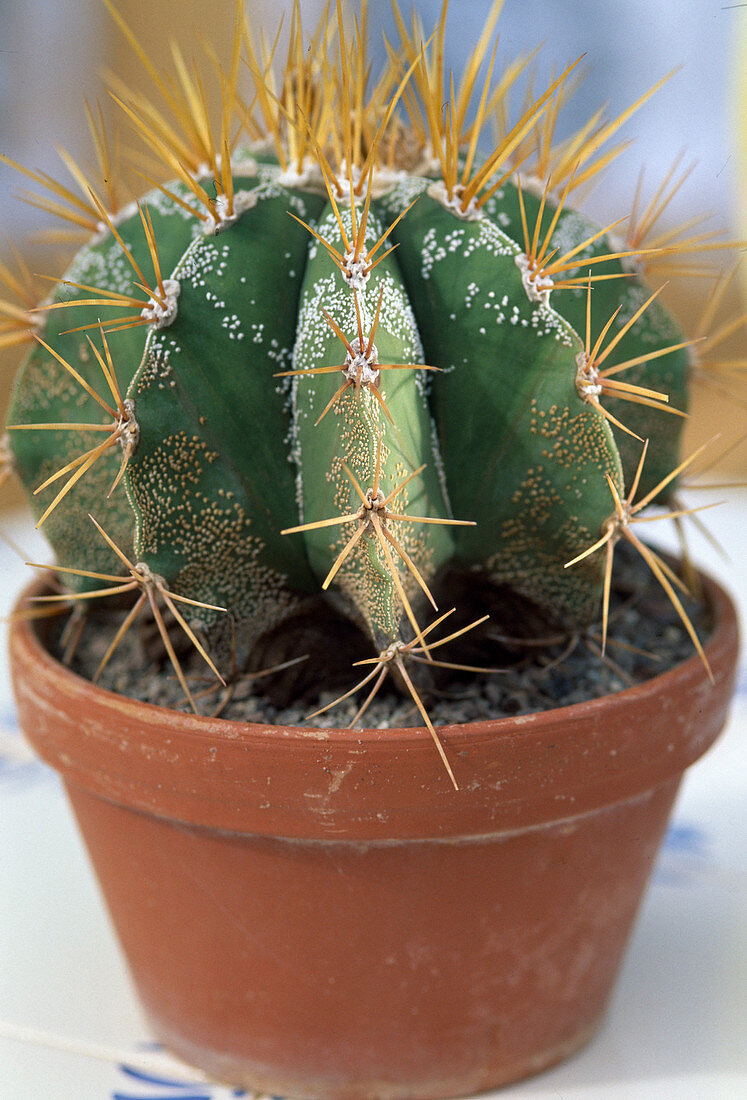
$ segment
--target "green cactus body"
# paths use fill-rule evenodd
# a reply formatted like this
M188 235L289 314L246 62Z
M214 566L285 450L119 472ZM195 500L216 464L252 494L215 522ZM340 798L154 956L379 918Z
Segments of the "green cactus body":
M94 513L114 540L128 554L133 549L134 525L132 512L122 492L107 496L122 461L119 447L105 452L66 495L64 510L51 512L43 528L60 558L72 556L80 569L109 572L118 567L117 558L97 534L87 517ZM100 346L97 321L104 323L119 388L125 394L142 357L148 328L145 324L119 329L111 305L99 303L92 305L72 304L43 313L43 339L51 349L68 362L98 394L111 403L112 398L84 330ZM65 423L101 424L106 418L99 404L42 345L33 346L18 375L8 418L8 424ZM48 300L57 303L102 297L94 291L79 290L73 284L129 295L140 293L133 288L137 275L112 231L102 225L101 234L81 249ZM97 432L15 430L11 435L14 459L24 482L34 489L85 451L102 442L102 436ZM162 271L168 277L200 229L200 221L172 198L155 189L141 200L152 220ZM116 221L117 232L145 277L153 278L153 265L141 217L136 208L128 208ZM63 483L62 478L31 499L35 516L40 518ZM176 181L169 187L182 202L191 197L186 187ZM72 577L71 587L81 589L97 587L95 581ZM235 181L237 189L253 181L239 175ZM125 307L127 316L137 315L139 307Z
M610 343L653 292L638 274L636 260L612 259L585 267L583 262L625 250L625 245L606 234L591 242L574 257L578 262L570 277L615 275L619 278L594 280L591 301L591 339L592 347L609 319L616 315L604 344ZM684 418L645 404L604 395L602 405L612 416L643 440L656 439L655 452L650 452L641 475L640 494L650 492L678 463ZM670 407L685 414L688 408L691 359L686 347L629 367L616 376L621 382L668 395ZM604 363L605 369L683 342L686 338L673 315L655 300L620 339ZM561 210L549 247L561 255L570 252L599 232L600 227L568 205ZM509 181L486 203L485 210L522 249L524 244L518 187ZM552 305L580 335L586 331L587 292L585 287L560 288L551 292ZM621 431L616 435L626 486L633 482L641 454L641 442ZM536 188L523 186L522 197L527 224L532 234L542 202ZM546 199L540 240L547 230L558 207L551 196ZM667 491L674 492L674 482Z
M120 493L104 503L121 461L120 451L112 449L67 493L65 512L53 511L45 524L45 532L60 556L72 553L82 569L111 571L115 560L109 548L98 538L87 518L89 511L100 515L115 540L128 552L132 546L133 527L131 512ZM17 383L9 415L10 424L57 423L102 423L103 410L70 374L40 345L30 351ZM110 320L112 310L101 304L93 306L71 306L50 311L44 325L43 338L57 353L69 362L102 397L111 400L100 368L86 340L86 332L70 330ZM100 434L27 430L12 432L14 456L23 477L34 488L87 449L101 443ZM114 236L107 231L102 237L83 248L63 278L68 281L130 294L135 274ZM146 329L140 326L110 334L109 341L119 386L124 393L141 358ZM140 267L148 272L149 252L137 210L121 221L117 229ZM179 256L191 239L192 226L178 209L160 219L160 238L174 243ZM60 303L90 295L62 282L55 289L52 300ZM62 483L54 483L33 500L34 512L40 518ZM92 328L88 334L99 343L97 331Z
M358 388L353 384L316 424L344 377L341 373L296 378L294 420L303 518L307 521L355 513L361 504L350 474L365 493L373 490L377 468L379 495L386 498L423 463L427 465L390 501L390 511L446 519L448 513L438 473L437 448L426 398L424 372L410 369L376 371L376 364L423 363L421 342L394 256L387 257L364 279L354 280L355 291L323 248L314 244L306 273L301 299L294 368L304 372L345 363L346 350L323 316L325 309L361 356L359 365L366 378ZM405 567L401 586L394 581L392 563L398 554L371 530L364 534L338 572L338 583L355 616L366 624L379 650L402 638L402 590L411 606L417 602L417 583ZM427 583L453 552L451 537L444 525L395 524L396 539ZM332 528L313 529L304 533L310 560L321 582L356 527L347 526L338 533ZM345 249L333 210L329 206L316 228L326 242L343 254ZM372 208L367 221L367 238L375 242L386 228ZM343 208L341 215L349 239L353 237L350 209ZM389 416L370 390L376 384ZM372 365L364 357L373 334ZM358 315L361 321L365 347L359 346ZM356 362L348 365L348 375L356 375Z
M356 513L361 505L349 472L366 493L378 467L383 497L425 464L389 504L391 512L474 521L475 527L397 525L396 537L426 586L451 561L481 572L534 601L554 623L588 622L599 599L602 566L597 554L568 572L564 563L595 540L613 505L604 474L622 491L619 449L600 413L579 398L576 381L585 291L554 292L551 304L529 299L517 261L522 246L497 224L517 225L495 202L475 219L460 217L439 198L439 182L412 176L371 204L366 239L373 242L417 194L418 202L393 231L398 248L361 281L355 294L327 253L289 213L311 223L332 248L346 251L335 215L317 192L289 192L276 183L280 171L268 162L236 192L247 209L217 234L206 234L179 204L156 191L147 197L163 267L179 287L174 318L166 325L124 329L109 336L120 383L134 407L139 441L124 475L127 489L102 503L120 462L115 450L74 488L47 524L58 545L70 547L70 516L75 516L75 560L86 570L112 570L112 553L84 520L91 511L117 543L188 598L229 608L246 648L324 580L356 526L322 526L284 537L281 530ZM337 570L334 592L381 649L407 635L427 600L412 570L369 531ZM40 347L31 354L19 384L13 414L18 422L100 420L100 410L75 380ZM368 340L383 288L375 339L379 364L426 361L440 372L382 371L377 382L392 422L366 386L350 388L315 424L344 375L316 375L315 368L344 365L345 349L324 318L325 309L353 343L359 317ZM71 281L127 292L133 271L110 233L82 251L68 275ZM102 307L73 305L51 313L46 328L50 344L100 390L99 366L81 354L82 333L57 334L56 329L93 323ZM15 433L16 455L34 482L71 459L71 433ZM141 268L151 259L137 211L121 222L117 229ZM576 224L574 241L590 234L589 223L563 211L556 234ZM195 611L194 624L209 632L219 613ZM309 374L290 383L272 377L292 368ZM593 294L612 300L612 281L597 284ZM653 338L645 332L624 349L627 356ZM343 224L352 238L351 211L342 205ZM530 219L539 202L529 194L524 202Z
M127 486L137 523L135 554L177 591L195 600L230 607L237 626L253 638L283 617L298 595L316 590L302 547L278 535L296 519L294 472L288 457L288 390L272 376L289 365L295 334L296 309L308 245L308 234L287 212L306 218L323 205L320 197L295 195L267 182L243 194L244 212L219 234L197 237L173 272L180 287L178 315L170 326L150 333L143 361L129 388L138 424L139 444L128 467Z
M591 560L569 575L563 564L574 556L573 547L592 542L612 508L605 472L620 489L620 467L615 444L601 414L580 400L575 387L576 358L582 349L578 335L549 305L528 298L516 260L520 248L485 215L462 219L431 194L435 189L428 184L415 207L397 228L398 258L407 279L428 359L443 371L432 378L431 402L439 436L449 495L456 514L476 520L476 526L455 531L457 559L472 567L483 567L494 582L507 584L543 607L554 620L576 623L587 618L598 597L599 561ZM410 201L410 186L391 198L394 210ZM469 471L469 477L451 478L451 470Z

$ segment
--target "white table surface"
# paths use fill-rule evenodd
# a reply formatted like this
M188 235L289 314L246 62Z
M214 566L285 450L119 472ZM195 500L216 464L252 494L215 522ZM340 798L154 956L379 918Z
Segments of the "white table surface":
M747 663L742 656L739 690L726 733L686 777L667 840L636 926L605 1026L587 1048L561 1066L490 1096L568 1100L747 1100L747 825L744 794L747 769ZM248 1094L214 1085L152 1045L57 776L31 756L17 731L4 651L0 662L0 1100L223 1100ZM709 529L731 550L729 562L695 534L692 541L695 560L723 579L747 610L747 492L731 491L728 504L706 514ZM0 542L0 614L5 614L28 574L14 550ZM10 516L0 529L19 544L25 557L39 560L41 542L28 521ZM659 529L662 545L676 544ZM689 501L700 504L705 498L691 492Z

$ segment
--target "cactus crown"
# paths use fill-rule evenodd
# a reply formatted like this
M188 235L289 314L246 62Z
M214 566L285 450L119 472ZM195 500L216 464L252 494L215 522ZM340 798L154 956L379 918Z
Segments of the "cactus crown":
M111 594L134 600L101 666L140 611L150 608L188 700L197 710L164 615L176 623L218 677L260 664L264 638L284 632L287 659L300 655L295 621L323 599L367 635L373 655L359 684L372 695L389 670L413 698L453 779L424 704L429 674L443 663L440 647L475 625L462 619L442 636L444 576L478 577L494 608L507 589L555 628L582 628L608 606L613 547L623 537L643 553L700 647L678 596L679 579L631 530L642 508L654 501L667 504L684 464L678 456L693 344L646 285L657 269L714 242L699 235L677 243L651 233L674 176L627 225L594 226L574 208L574 198L619 152L601 150L642 100L612 123L597 115L575 136L556 143L554 124L572 85L573 64L508 122L508 93L528 62L514 63L495 79L497 1L459 87L444 67L445 16L430 38L395 11L401 42L378 81L368 78L366 8L352 29L328 10L308 43L295 4L284 68L275 76L277 43L257 42L238 14L231 65L220 71L221 112L211 118L201 83L174 48L177 80L165 79L107 0L156 87L153 100L115 80L110 92L157 166L149 172L150 190L137 204L125 204L100 116L88 111L106 187L96 187L67 154L64 159L81 193L24 169L54 196L37 202L56 209L86 241L39 308L27 278L3 268L0 275L21 303L2 302L2 343L30 343L8 418L12 465L33 492L32 504L59 557L62 591L48 598L68 606ZM477 141L491 119L500 135L486 156Z

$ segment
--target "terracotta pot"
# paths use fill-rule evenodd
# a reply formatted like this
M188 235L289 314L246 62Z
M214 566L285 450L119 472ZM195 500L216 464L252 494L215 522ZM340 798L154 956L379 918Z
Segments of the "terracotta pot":
M464 1096L536 1072L579 1048L598 1026L684 770L710 746L723 724L732 689L737 647L736 612L722 589L705 582L717 625L706 649L715 676L711 685L697 656L646 684L596 701L517 718L443 728L440 732L462 789L455 793L424 729L332 731L261 726L199 717L141 704L94 687L50 658L33 623L17 621L12 628L12 663L21 722L36 751L62 775L154 1034L181 1056L223 1081L293 1097L343 1100Z

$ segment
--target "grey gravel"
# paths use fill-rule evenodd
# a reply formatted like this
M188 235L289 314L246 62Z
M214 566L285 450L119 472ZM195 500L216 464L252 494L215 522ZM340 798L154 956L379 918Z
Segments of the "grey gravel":
M552 638L549 645L507 641L498 623L489 623L483 645L485 658L480 664L495 667L499 657L503 671L484 674L454 673L427 696L428 715L436 726L522 714L594 698L632 686L694 655L693 644L668 599L641 561L622 544L617 551L606 658L601 655L601 626L596 626L579 635ZM208 688L209 694L198 698L199 712L241 721L340 728L349 726L368 689L315 718L308 717L354 685L368 669L352 670L347 686L319 692L318 697L288 706L275 706L264 693L266 680L239 675L227 689L221 688L197 654L186 648L181 659L195 697ZM154 637L152 624L129 630L98 681L102 687L154 704L190 710L174 673L159 651L163 648ZM99 606L85 623L70 666L79 674L91 678L125 611L105 611ZM365 727L394 728L424 724L412 699L397 694L385 685L365 714ZM700 638L706 639L709 627L707 611L693 601L683 600ZM459 661L461 656L443 650L444 659ZM473 652L468 663L476 663Z

